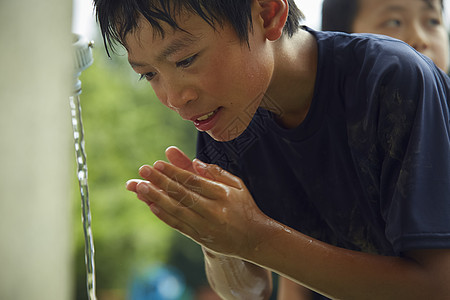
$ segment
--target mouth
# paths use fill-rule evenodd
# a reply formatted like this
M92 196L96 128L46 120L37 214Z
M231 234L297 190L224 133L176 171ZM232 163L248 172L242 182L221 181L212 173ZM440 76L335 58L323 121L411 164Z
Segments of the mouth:
M215 111L213 111L196 119L194 122L196 121L199 122L204 121L212 117L217 111L216 109Z
M197 117L195 117L191 119L193 122L196 128L201 131L207 131L211 129L215 124L217 120L217 116L221 109L220 106L219 108L213 111Z

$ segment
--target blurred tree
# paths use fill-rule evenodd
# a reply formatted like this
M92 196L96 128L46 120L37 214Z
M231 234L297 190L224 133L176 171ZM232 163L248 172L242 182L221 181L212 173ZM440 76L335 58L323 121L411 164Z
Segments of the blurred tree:
M123 299L132 273L140 271L154 263L167 262L174 231L153 216L147 207L125 189L125 183L128 179L138 177L137 171L142 164L151 163L159 159L165 159L164 150L171 145L177 145L193 158L195 151L196 130L193 126L159 103L152 90L146 82L138 82L139 76L131 71L124 55L114 55L112 59L108 59L102 46L94 49L94 64L81 74L82 87L81 102L86 143L93 235L94 239L97 287L97 294L101 300L103 291L119 290L118 294L114 297L109 294L109 298ZM78 188L74 188L75 221L74 228L74 237L76 280L76 299L87 299L84 257L84 239L80 217L80 196ZM74 173L74 186L78 184Z

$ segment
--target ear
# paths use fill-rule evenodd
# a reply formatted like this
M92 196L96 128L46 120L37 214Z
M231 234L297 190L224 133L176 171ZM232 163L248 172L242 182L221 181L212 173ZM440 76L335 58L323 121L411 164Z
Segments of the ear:
M262 19L266 38L271 41L274 41L281 37L285 24L287 20L289 9L288 0L256 0L259 4L260 8L260 16Z

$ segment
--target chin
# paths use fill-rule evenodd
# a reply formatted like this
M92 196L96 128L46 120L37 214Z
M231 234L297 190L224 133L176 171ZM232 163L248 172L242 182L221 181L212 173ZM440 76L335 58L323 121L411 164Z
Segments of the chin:
M216 135L208 132L208 133L212 139L213 138L215 141L222 142L228 142L233 140L239 137L242 134L238 134L234 135L222 133L223 134Z
M220 124L220 125L209 130L206 132L215 140L221 142L226 142L234 140L240 136L244 133L251 122L253 117L256 110L256 106L255 108L249 109L244 113L239 114L234 116L231 120L229 118L226 125Z
M244 132L248 125L238 121L236 121L229 126L222 130L218 131L213 130L206 132L215 140L221 142L226 142L231 141L237 138Z

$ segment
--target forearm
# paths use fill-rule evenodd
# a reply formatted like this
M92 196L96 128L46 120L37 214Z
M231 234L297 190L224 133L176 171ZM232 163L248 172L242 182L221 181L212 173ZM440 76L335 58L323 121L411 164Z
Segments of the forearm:
M271 296L272 286L271 272L260 267L236 258L220 255L212 252L202 247L204 254L206 271L209 283L215 292L224 299L267 299Z
M272 232L263 243L258 246L258 251L251 252L245 259L264 266L297 282L331 298L342 299L441 299L443 295L448 296L447 275L441 277L433 276L436 272L411 259L396 257L387 257L348 250L332 246L310 238L298 232L286 230L281 224L279 230L265 228L263 232Z
M254 202L250 193L241 180L216 166L194 161L193 166L198 175L163 162L156 162L153 168L144 165L139 172L145 181L129 181L127 185L128 189L137 193L138 198L148 204L155 215L168 224L205 247L226 255L210 256L206 250L205 261L209 279L214 289L225 299L263 299L270 294L271 288L270 274L257 266L274 271L302 285L334 298L343 299L446 299L450 293L450 249L415 250L404 254L406 258L374 255L338 248L310 238L269 218L261 212ZM237 257L243 260L233 259Z
M293 300L291 299L300 300L312 300L314 297L312 291L284 277L280 276L278 283L278 289L277 300Z

